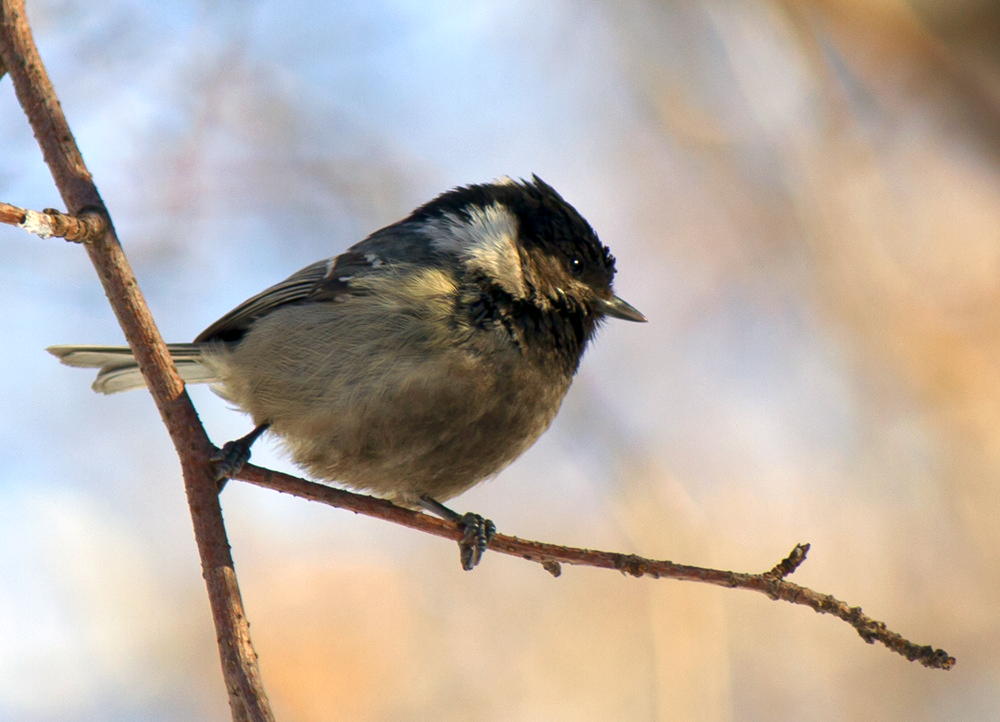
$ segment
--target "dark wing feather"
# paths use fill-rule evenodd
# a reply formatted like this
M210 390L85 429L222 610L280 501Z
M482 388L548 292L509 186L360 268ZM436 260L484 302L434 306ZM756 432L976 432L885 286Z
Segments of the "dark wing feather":
M317 284L328 274L331 264L328 259L307 266L276 285L270 287L246 301L219 319L206 329L195 339L195 343L214 341L236 341L243 335L252 323L275 308L286 304L299 302L308 297Z
M363 290L352 287L352 279L375 272L383 272L386 268L385 254L380 252L388 240L388 234L382 231L357 244L339 256L309 265L284 280L249 299L222 317L206 329L195 339L195 343L214 341L233 342L238 341L255 321L282 306L305 302L324 302L342 300L348 296L364 294Z

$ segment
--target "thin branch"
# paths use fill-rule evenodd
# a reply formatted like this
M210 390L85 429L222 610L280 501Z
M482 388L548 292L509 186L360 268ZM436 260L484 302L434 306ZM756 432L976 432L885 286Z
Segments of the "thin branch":
M763 576L776 579L783 579L790 575L803 563L810 548L810 544L798 544L788 556L763 575Z
M885 624L866 616L859 607L852 607L830 595L821 594L786 580L805 560L810 545L798 544L787 557L765 573L751 573L725 571L645 558L629 554L568 547L497 534L488 546L490 550L537 562L555 576L559 576L562 564L614 569L630 576L660 578L699 582L760 592L772 599L810 607L816 612L836 616L851 625L867 643L880 642L891 650L926 667L949 670L957 661L943 650L913 643L887 628ZM463 532L456 525L429 515L396 506L389 501L311 482L293 476L247 464L235 478L257 485L398 524L437 536L458 540Z
M0 222L9 225L21 226L26 220L28 211L24 209L4 203L0 202Z
M17 226L42 238L58 237L74 242L84 243L97 240L107 231L107 220L101 209L84 210L77 216L67 215L55 209L46 209L41 213L0 202L0 223Z
M106 220L106 233L84 244L180 457L188 501L217 634L222 666L234 720L270 720L274 718L262 684L245 617L220 509L214 472L208 460L212 448L172 363L123 252L99 194L74 139L33 40L24 11L24 0L0 0L0 60L10 73L19 102L25 112L57 186L70 214L76 217L85 211L97 213Z

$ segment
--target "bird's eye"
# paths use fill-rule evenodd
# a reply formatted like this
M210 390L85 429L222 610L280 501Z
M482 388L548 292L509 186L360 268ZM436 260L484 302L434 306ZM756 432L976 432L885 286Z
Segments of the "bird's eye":
M573 275L577 276L581 274L583 270L583 263L581 259L577 256L571 257L569 262L570 270Z

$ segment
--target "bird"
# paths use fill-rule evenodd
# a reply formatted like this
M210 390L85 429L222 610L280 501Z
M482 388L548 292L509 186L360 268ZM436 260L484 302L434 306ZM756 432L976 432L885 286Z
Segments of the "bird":
M443 503L499 472L528 449L552 423L596 331L607 317L642 323L646 317L614 293L615 259L587 221L553 188L534 174L530 181L507 178L453 188L414 210L410 215L375 232L337 256L311 264L235 307L188 343L167 344L179 374L186 383L209 383L215 392L251 417L255 428L243 438L226 443L214 457L222 484L249 459L251 444L266 431L280 437L292 458L311 478L374 494L412 508L423 508L461 526L460 560L465 570L477 566L496 528L479 514L454 512ZM146 385L131 351L126 347L59 345L46 349L66 365L100 369L92 389L108 395Z

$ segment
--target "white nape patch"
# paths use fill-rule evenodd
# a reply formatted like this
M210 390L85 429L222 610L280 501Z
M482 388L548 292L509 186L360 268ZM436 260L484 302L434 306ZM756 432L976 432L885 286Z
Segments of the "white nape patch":
M516 297L524 297L527 293L517 246L518 223L516 217L502 204L496 203L486 208L468 208L469 220L452 214L447 214L430 222L427 230L432 246L440 250L456 254L471 270L480 270L498 282L507 292Z
M501 175L492 181L492 185L517 185L519 182L509 176Z
M328 278L331 274L335 266L337 261L337 257L333 257L326 260L326 270L323 278Z
M364 260L373 268L377 268L384 264L380 257L373 253L368 253L364 256Z

